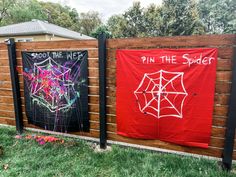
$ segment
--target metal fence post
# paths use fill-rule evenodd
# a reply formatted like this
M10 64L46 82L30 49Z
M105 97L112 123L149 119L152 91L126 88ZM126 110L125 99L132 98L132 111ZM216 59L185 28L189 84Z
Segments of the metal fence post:
M16 66L17 68L16 51L15 42L13 38L11 38L7 40L6 43L8 47L8 53L10 68L11 80L12 84L12 88L14 103L15 118L16 124L16 129L19 134L23 133L23 118L21 104L20 90L19 79Z
M99 57L99 106L100 124L100 148L105 149L106 149L107 143L107 138L106 115L106 35L107 34L103 33L99 35L98 39Z
M228 114L228 118L226 128L224 148L222 157L222 165L223 169L229 170L231 169L234 144L235 133L236 121L236 48L234 48L233 60L232 79L231 93L230 96Z

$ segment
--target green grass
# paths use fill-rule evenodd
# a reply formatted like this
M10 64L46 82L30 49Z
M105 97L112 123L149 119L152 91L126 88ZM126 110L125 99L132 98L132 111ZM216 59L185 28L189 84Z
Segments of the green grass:
M93 177L97 176L104 177L125 177L129 176L138 177L152 176L169 177L187 177L210 176L215 177L236 176L233 172L228 173L220 169L216 161L197 158L187 157L170 154L160 153L134 149L130 148L124 148L117 146L112 146L112 151L100 153L95 152L90 143L76 139L70 138L65 138L65 144L57 144L53 143L44 145L38 145L34 140L15 139L15 130L12 128L0 127L0 145L2 145L4 149L4 155L0 157L0 176L3 177L42 177L40 176L51 177L55 176L58 177L63 176L81 177L79 176ZM7 169L3 168L8 165Z

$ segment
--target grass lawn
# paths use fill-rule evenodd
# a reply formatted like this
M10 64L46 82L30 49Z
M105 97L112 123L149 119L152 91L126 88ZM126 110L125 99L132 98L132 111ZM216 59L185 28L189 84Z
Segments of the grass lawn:
M0 126L0 144L4 149L4 155L0 157L0 176L3 177L42 177L40 176L51 177L55 176L58 177L63 176L81 177L79 176L93 177L97 176L104 177L109 177L118 176L125 177L129 176L138 177L152 176L169 177L185 177L210 176L215 177L236 176L236 174L232 172L228 173L219 168L216 161L197 158L179 156L177 155L153 152L128 148L124 148L117 146L112 146L112 151L100 153L94 151L92 144L87 142L76 139L62 137L66 141L62 144L58 143L47 143L43 145L39 145L35 140L15 139L15 129ZM26 134L34 134L31 132L26 132Z

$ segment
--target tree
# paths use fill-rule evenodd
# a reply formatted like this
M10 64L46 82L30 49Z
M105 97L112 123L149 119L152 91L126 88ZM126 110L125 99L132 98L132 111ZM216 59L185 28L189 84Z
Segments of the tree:
M81 29L81 33L85 34L86 35L91 35L91 34L97 27L101 25L102 22L101 21L100 14L98 12L94 11L90 11L86 13L81 13L80 15L79 22Z
M135 37L154 36L158 36L159 34L159 22L160 14L159 7L152 4L147 8L142 8L140 4L140 2L135 2L132 7L127 10L124 14L120 15L115 15L110 18L109 19L107 23L108 28L111 32L113 37L115 38L120 37Z
M49 2L40 2L37 0L0 0L0 25L7 25L20 22L31 21L32 19L36 19L48 21L50 23L60 26L89 35L102 24L100 16L98 12L93 11L79 14L76 9L68 6L62 6L61 4Z
M146 35L144 36L158 36L162 35L161 26L161 7L159 6L154 5L156 4L151 4L150 6L145 9L144 10L144 18L143 23L146 29Z
M127 21L125 19L123 15L114 15L110 17L107 22L107 29L110 31L113 38L118 38L127 37L126 30L127 32Z
M8 16L9 10L11 8L14 6L15 2L14 0L0 0L0 27L3 23L4 19Z
M140 2L134 2L132 7L127 10L123 15L126 21L126 32L128 37L140 37L145 36L146 28L144 25L144 13L143 8L141 8Z
M78 31L80 30L79 21L79 15L75 8L71 9L71 8L67 6L63 6L57 3L46 2L42 2L40 3L41 5L43 10L47 17L47 21L50 23L56 24L56 25L60 26L73 30Z
M204 24L205 24L206 32L210 34L234 33L236 32L236 1L234 0L200 0L198 4L199 11L200 17Z
M108 26L103 25L99 26L91 33L91 35L92 37L97 38L98 38L99 35L103 33L105 33L107 38L112 38L111 33L111 31L110 33L107 27Z
M125 13L119 16L113 16L108 20L107 24L108 28L111 32L113 37L133 37L156 36L166 36L181 35L204 34L204 26L199 17L198 12L197 6L194 0L164 0L162 6L157 6L153 4L146 8L142 8L139 2L134 3L132 7L128 9Z
M10 22L11 23L17 23L22 22L29 21L33 19L45 20L46 19L46 15L43 11L41 6L37 0L17 0L15 4L9 11L9 15L8 19Z
M202 22L200 20L197 9L197 5L194 0L163 0L163 6L161 10L161 27L162 35L166 36L181 35L204 34L204 26Z

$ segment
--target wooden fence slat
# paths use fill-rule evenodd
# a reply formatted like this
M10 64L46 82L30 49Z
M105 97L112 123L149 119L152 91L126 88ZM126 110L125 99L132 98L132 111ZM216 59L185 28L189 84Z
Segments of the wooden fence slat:
M111 140L116 141L125 142L133 144L137 144L141 145L154 147L166 149L172 150L185 152L198 154L219 157L221 156L222 150L218 148L210 148L206 149L196 148L190 147L192 148L176 145L169 143L156 140L155 141L151 140L142 140L132 139L124 137L114 134L108 134L108 139Z
M98 68L98 59L96 58L88 58L88 67L91 68ZM8 66L9 68L9 63L8 59L3 59L1 60L0 58L0 66ZM17 66L21 68L22 68L22 61L21 57L20 60L18 57L17 62Z
M222 60L227 60L225 59L231 60L233 56L233 47L231 46L226 46L228 47L222 46L224 47L219 47L218 50L218 57ZM114 61L115 63L116 59L115 61L116 57L116 48L111 49L111 48L109 49L108 47L107 51L107 55L108 61Z
M5 43L0 43L0 52L5 50L6 52L7 48L7 47Z
M82 49L76 48L73 50L87 50L88 52L88 58L92 58L96 59L94 58L98 59L98 52L96 48L90 48L84 49L86 48ZM39 50L28 50L26 51L33 52L48 51L54 51L52 50L60 51L58 50L64 51L69 50L71 49L52 49L51 46L44 46L46 47ZM22 60L21 52L26 50L21 50L19 49L16 51L17 57L18 60ZM3 54L2 57L3 58L7 58L7 54ZM48 47L50 48L47 48Z
M135 48L140 47L144 48L155 47L174 47L178 46L183 47L185 46L190 47L196 47L217 46L232 45L236 44L234 39L236 35L232 34L233 35L205 35L201 36L201 38L198 36L180 36L164 37L140 38L135 38L115 39L108 39L107 44L107 48L117 48L115 49L124 48Z
M55 50L64 49L69 49L84 48L98 48L98 44L97 40L69 40L67 41L43 41L39 42L21 43L16 43L16 48L19 50L23 50L27 49L28 50L51 49L57 49Z

